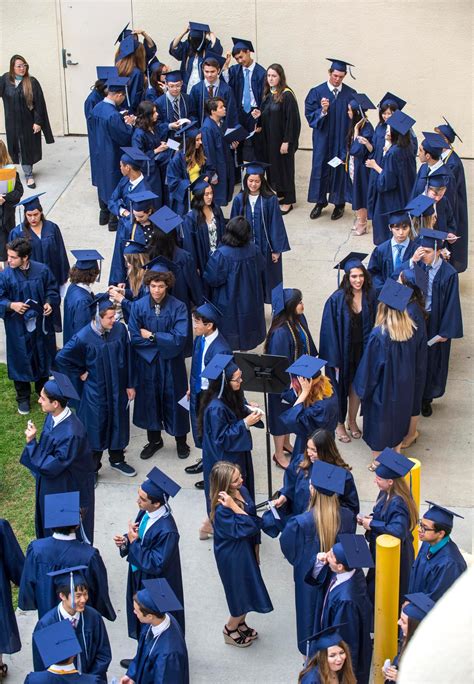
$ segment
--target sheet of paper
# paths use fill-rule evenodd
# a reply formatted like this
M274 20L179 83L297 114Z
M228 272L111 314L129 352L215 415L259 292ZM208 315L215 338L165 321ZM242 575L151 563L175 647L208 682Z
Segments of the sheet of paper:
M169 137L166 143L169 149L174 150L178 150L180 146L180 143L177 141Z
M443 338L439 335L434 335L429 341L428 339L427 345L431 347L432 346L440 341Z
M273 502L269 500L268 504L274 518L278 520L280 520L281 519L279 514Z
M336 156L335 157L331 159L328 163L331 167L335 168L344 163L341 159Z
M190 410L190 401L186 394L178 401L178 404L188 411Z
M180 118L182 119L178 119L176 123L181 127L182 126L186 124L192 123L191 122L191 120L187 118Z

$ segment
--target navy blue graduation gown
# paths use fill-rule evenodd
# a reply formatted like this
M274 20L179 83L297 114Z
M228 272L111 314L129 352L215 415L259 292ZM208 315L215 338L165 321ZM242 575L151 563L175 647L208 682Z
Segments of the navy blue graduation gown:
M241 191L233 200L230 219L236 216L245 216L249 222L252 229L252 239L257 245L265 260L265 289L264 293L265 303L271 303L271 294L274 287L283 281L282 253L291 250L285 226L276 194L266 198L259 194L253 213L249 201L243 207L243 195ZM272 262L272 253L279 253L280 257L277 263Z
M140 631L140 624L133 611L133 597L136 592L141 589L143 580L159 578L165 578L169 583L171 588L184 607L184 601L179 546L180 535L170 509L167 513L154 522L147 530L143 538L142 537L129 544L127 536L125 546L120 552L122 556L126 556L129 564L127 583L127 594L126 598L128 633L130 638L139 639ZM184 609L173 613L184 634L185 626L185 618ZM145 512L140 511L135 520L139 525Z
M238 63L229 67L228 72L228 83L233 92L238 111L239 123L251 133L255 129L256 121L250 114L244 111L242 103L243 99L244 83L244 67ZM250 83L251 90L255 99L257 108L261 107L263 96L263 92L266 80L266 70L256 62L251 74Z
M392 238L390 238L375 247L370 257L368 269L372 277L372 284L376 294L378 296L386 280L395 272L395 268L393 258L392 246L391 242ZM403 254L403 258L406 262L411 258L419 245L416 241L410 240Z
M122 105L123 109L128 109L129 113L137 113L138 106L143 99L145 82L144 81L144 74L138 67L134 67L132 71L128 76L127 91L128 96Z
M427 328L425 315L420 306L416 301L410 301L407 306L407 311L417 328L415 333L417 348L417 356L418 372L415 379L415 389L413 401L412 416L418 416L421 411L422 400L426 379L428 357L427 334Z
M59 290L55 278L47 266L35 261L30 261L29 270L23 271L19 268L13 269L7 266L0 274L0 318L4 319L6 338L6 348L8 377L12 380L30 382L49 377L52 363L56 352L56 342L52 314L48 316L36 316L36 329L29 333L26 328L25 317L7 308L10 302L26 302L28 298L36 301L42 306L48 302L52 307L59 306L60 302Z
M381 215L388 212L397 210L405 206L410 198L416 174L416 161L411 147L403 148L393 144L386 153L382 160L382 171L378 176L376 183L374 204L372 220L373 228L373 240L376 245L380 244L391 237L388 225L388 215Z
M253 242L243 247L233 247L222 245L209 257L203 278L212 288L211 301L223 314L220 324L220 329L233 350L247 350L255 348L265 339L266 330L264 306L264 260L257 246Z
M446 388L449 366L451 339L463 337L463 327L459 291L459 278L454 268L444 260L434 279L432 286L432 302L427 324L427 335L429 340L437 334L447 338L445 343L437 343L428 348L428 362L425 388L422 397L427 400L443 396Z
M122 323L116 322L110 332L102 335L98 334L90 324L86 326L75 335L71 339L57 354L54 367L71 377L80 392L80 402L76 413L86 427L89 441L93 451L114 450L124 449L128 444L130 435L128 400L126 389L133 388L135 384L133 374L130 339L126 328ZM80 381L79 376L86 371L89 373L85 382Z
M164 429L168 434L175 436L183 436L189 432L189 412L177 403L185 394L188 386L184 356L184 352L188 331L188 314L185 304L169 294L162 302L159 315L155 315L155 308L149 294L132 303L129 328L135 358L136 376L136 397L134 405L133 424L144 429L156 431ZM140 328L144 328L156 335L154 342L141 338Z
M63 344L67 344L71 338L90 322L92 309L90 307L94 299L94 293L72 282L68 287L64 299Z
M24 565L24 555L8 520L0 518L0 654L11 654L21 650L21 643L15 613L13 609L11 583L19 586Z
M207 224L197 211L193 209L184 216L184 222L182 226L183 236L183 248L189 252L192 256L196 265L198 273L202 277L206 268L208 260L211 255L211 251L208 228ZM217 247L220 243L225 229L225 220L221 209L216 205L213 210L217 229Z
M336 575L326 566L317 577L316 582L318 589L318 600L315 614L314 633L335 625L341 625L339 633L350 649L353 670L358 684L369 684L370 678L370 668L372 657L372 643L370 634L372 621L373 608L367 592L367 586L365 576L361 569L356 569L352 577L346 581L333 587L327 596L326 602L324 602L331 580Z
M369 157L370 159L374 159L380 167L382 166L383 156L383 151L385 144L386 124L380 122L376 125L372 139L373 150ZM368 218L372 220L377 190L377 183L378 173L373 169L369 169L369 175L367 201Z
M162 142L166 142L168 136L167 132L168 128L167 124L160 123L156 125L154 131L145 130L140 128L135 128L132 137L132 146L139 149L148 156L150 161L147 164L143 163L143 169L145 173L145 178L151 191L158 195L158 199L152 201L156 210L161 207L164 199L164 185L166 174L166 169L167 163L171 157L172 151L166 150L156 155L154 151Z
M296 343L289 325L285 324L273 330L267 341L267 354L285 356L288 361L288 365L292 364L298 357L296 351ZM269 428L272 435L279 435L286 434L286 427L280 422L280 415L289 407L282 400L281 394L268 394L268 412ZM302 345L302 353L317 357L318 353L315 345L305 317L304 315L300 315L297 325Z
M67 675L63 675L52 672L48 670L43 672L34 672L27 675L23 684L60 684L58 679L62 676L66 676L67 684L101 684L101 680L96 675L80 674L76 672L68 672Z
M368 197L369 170L365 165L365 161L369 158L370 154L366 146L355 139L352 143L348 150L346 166L347 166L346 184L346 201L352 203L352 210L367 209ZM366 122L359 131L358 135L365 137L371 144L373 139L374 129L370 122ZM353 179L351 179L349 169L350 157L353 157Z
M190 398L190 415L193 437L196 447L202 448L202 440L199 434L197 422L198 420L198 403L200 399L201 390L196 388L201 385L201 380L200 376L201 370L201 365L199 362L199 348L196 346L201 344L202 337L195 337L193 345L193 350L189 380ZM215 355L220 353L231 354L232 352L224 336L219 332L216 338L207 348L204 357L204 368L210 362Z
M254 474L251 452L253 444L250 430L247 430L243 419L238 419L234 412L221 399L215 398L206 407L203 418L202 452L203 464L203 475L205 486L206 502L208 513L210 509L209 493L210 489L210 473L214 464L219 461L228 461L239 466L246 489L250 492L251 499L255 499Z
M233 92L229 85L221 78L214 84L213 97L220 97L224 100L226 109L226 114L223 125L224 133L226 129L234 128L238 125L239 121L237 106ZM197 119L199 126L201 126L207 117L206 108L206 104L209 99L209 92L203 80L194 85L190 93L190 100L192 104L193 112Z
M408 585L411 569L414 559L413 537L410 527L410 520L409 511L403 499L399 495L391 496L386 504L387 496L385 492L380 492L373 509L371 527L366 533L374 563L376 562L376 540L379 535L388 534L400 539L400 571L399 594L399 606L403 603L404 597L408 592ZM368 570L367 578L367 586L371 600L374 604L375 588L375 567Z
M399 445L408 431L416 394L416 386L423 369L418 357L419 353L417 336L415 332L411 338L404 342L394 342L379 326L374 328L370 335L354 378L353 386L362 403L362 410L364 419L363 430L363 439L372 450L381 451L386 447L394 448Z
M280 420L285 427L285 433L295 433L296 437L293 449L295 455L303 453L306 447L306 443L309 437L318 429L325 429L334 434L337 425L339 412L338 397L335 388L333 388L333 394L306 407L301 403L288 409L281 414Z
M75 633L81 647L82 651L75 661L76 667L80 666L80 671L85 674L93 674L97 676L100 682L107 683L107 671L113 658L106 628L102 617L99 612L87 604L84 610L80 615L79 621L75 629ZM55 606L37 622L33 634L64 619L59 610L59 606ZM44 671L44 664L32 638L33 661L34 671Z
M309 671L305 673L301 679L300 684L321 684L320 672L319 671L319 666L315 664Z
M92 128L91 123L92 111L97 104L103 100L103 95L93 88L84 103L84 113L86 121L88 141L89 153L90 161L92 158L93 153L92 140ZM91 175L92 185L96 187L97 183L94 174L95 168L91 161Z
M130 146L133 128L125 123L119 111L115 105L107 101L103 100L96 105L92 112L90 122L90 135L89 140L92 153L90 158L93 183L97 186L99 198L107 204L116 186L122 177L120 169L120 159L122 155L121 147Z
M450 207L454 208L456 205L456 197L455 178L444 164L434 172L443 172L447 179L446 194L435 204L437 210L439 205L442 207L445 202L449 203ZM426 194L426 191L429 185L430 167L427 163L423 163L418 170L416 175L410 195L410 199L414 198L421 194ZM440 230L444 230L444 227L440 227ZM454 215L452 219L454 222Z
M94 486L94 462L85 427L75 414L72 414L53 427L53 420L50 413L46 417L39 441L35 439L25 445L19 462L30 470L36 481L36 503L35 518L36 538L52 535L52 530L44 528L44 497L51 494L80 491L80 505L83 510L82 521L86 535L90 543L93 543L94 529L94 507L95 503Z
M175 122L175 116L172 102L169 99L165 93L158 97L155 102L159 116L159 122L170 125L169 124ZM187 118L191 120L196 118L192 101L189 95L185 92L181 92L178 103L179 107L179 118ZM167 125L168 130L172 133L174 129L169 129Z
M346 139L350 121L347 114L348 105L356 91L344 83L336 101L326 82L310 89L305 101L305 115L309 125L312 129L313 154L312 159L312 168L307 201L326 205L329 202L336 204L345 204L345 169L343 163L334 169L327 163L336 156L344 161L346 157ZM327 98L330 102L327 114L322 116L321 98Z
M126 673L129 678L137 684L189 684L189 668L187 648L181 628L173 616L169 615L171 626L154 639L150 627L144 624L140 637L137 652Z
M306 654L306 643L301 643L312 634L317 596L317 588L304 581L307 573L311 571L320 549L320 542L315 524L313 511L311 510L290 518L280 536L280 544L283 555L292 566L295 586L295 597L297 632L297 647L302 654ZM338 533L354 533L356 525L354 513L341 506L340 511L341 525Z
M273 610L271 600L265 585L255 553L255 547L259 542L259 537L261 522L256 514L254 502L246 488L242 487L240 492L245 502L245 510L247 515L234 513L231 509L220 504L216 507L213 521L214 535L214 553L218 570L224 589L230 615L235 618L250 612L267 613Z
M414 593L421 592L426 594L434 601L438 601L441 597L453 584L467 568L467 564L456 544L450 539L447 544L434 554L430 554L430 546L427 542L423 542L420 548L411 570L408 588L408 593Z
M201 127L202 143L206 159L206 173L210 182L217 175L217 183L213 183L214 199L214 203L218 206L226 206L232 198L234 182L235 169L233 159L229 145L224 138L225 128L224 124L219 125L208 116L204 120Z
M191 45L187 39L180 41L176 47L173 47L173 41L170 43L169 54L176 59L181 62L180 66L180 70L183 76L183 90L187 90L187 85L192 72L193 60L197 58L199 67L198 71L202 79L202 73L201 66L204 59L204 55L209 51L218 55L223 55L223 48L217 36L214 45L206 38L203 43L199 53L193 52Z
M327 361L327 372L337 390L339 402L339 415L338 422L344 423L347 412L347 400L351 383L350 372L351 372L350 353L352 335L351 328L351 315L345 299L345 295L342 289L338 289L327 300L323 310L320 333L320 356ZM374 323L376 307L375 293L372 289L368 295L362 294L362 317L363 347L365 348ZM337 383L335 368L339 369Z
M166 179L169 196L169 205L172 210L183 217L190 209L190 196L189 192L190 180L186 164L184 152L178 150L171 158L167 166Z
M58 603L53 578L45 573L80 565L84 565L88 568L83 571L89 590L89 604L108 620L115 621L116 615L109 597L107 570L98 550L90 545L77 540L64 540L50 537L32 541L27 548L24 570L22 575L18 600L19 607L23 610L37 610L40 619Z
M458 273L464 272L467 268L468 264L468 210L466 184L464 168L461 160L455 151L451 150L445 158L444 163L451 173L454 179L453 185L455 190L455 194L456 200L454 206L455 222L457 229L456 234L462 237L454 244L449 246L451 253L450 263L455 268Z

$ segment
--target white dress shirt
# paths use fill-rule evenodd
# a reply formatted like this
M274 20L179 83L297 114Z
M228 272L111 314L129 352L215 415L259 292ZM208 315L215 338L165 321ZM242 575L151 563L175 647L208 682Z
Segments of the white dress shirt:
M205 367L205 361L204 363L205 356L209 347L212 343L217 337L219 333L217 328L213 332L204 339L204 346L202 358L201 363L201 367L200 372L202 373ZM209 386L209 379L201 377L201 391L207 390Z

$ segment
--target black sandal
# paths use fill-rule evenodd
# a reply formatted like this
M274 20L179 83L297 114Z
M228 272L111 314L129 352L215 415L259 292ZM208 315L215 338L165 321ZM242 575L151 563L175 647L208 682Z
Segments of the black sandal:
M239 629L231 630L227 629L229 628L225 624L223 632L224 638L225 643L231 645L235 646L239 648L244 648L250 646L252 642L247 636L243 635ZM235 639L232 635L236 634L238 635Z
M6 678L8 673L8 666L6 663L2 663L0 666L0 678Z
M239 632L245 637L250 638L248 639L254 640L259 637L258 636L258 632L252 628L251 628L247 625L245 621L240 623L239 622L238 628Z

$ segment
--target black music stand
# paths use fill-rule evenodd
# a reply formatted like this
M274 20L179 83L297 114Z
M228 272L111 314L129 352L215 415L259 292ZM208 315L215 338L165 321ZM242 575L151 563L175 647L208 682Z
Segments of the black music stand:
M234 356L236 363L242 372L243 386L244 391L262 392L264 396L267 466L268 498L272 498L272 471L270 437L268 417L268 405L267 394L281 394L289 387L290 377L286 370L288 366L288 359L284 356L252 353L236 352Z

